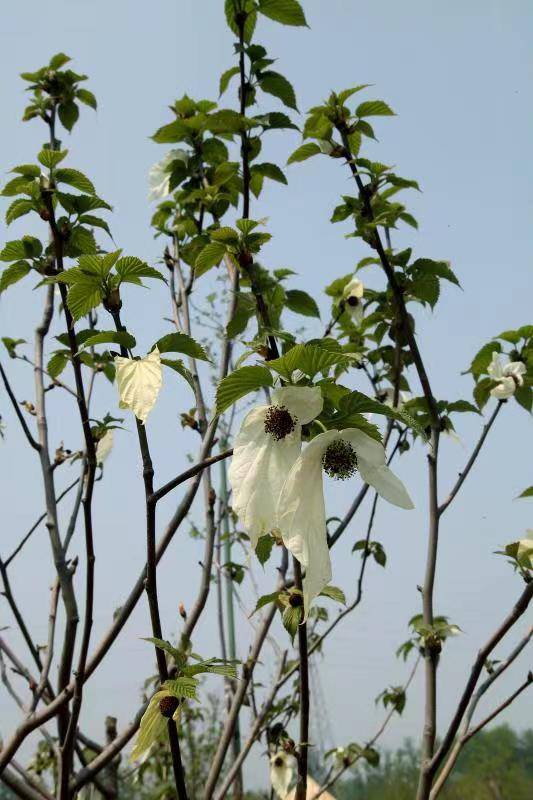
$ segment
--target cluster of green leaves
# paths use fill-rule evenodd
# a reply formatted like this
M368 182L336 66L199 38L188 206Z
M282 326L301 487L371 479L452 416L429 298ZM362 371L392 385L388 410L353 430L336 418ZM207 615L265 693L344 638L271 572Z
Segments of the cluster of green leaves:
M336 748L326 751L325 758L329 758L334 757L337 762L341 762L345 766L349 766L362 759L367 762L369 766L374 768L379 766L380 760L380 754L375 748L367 745L365 746L352 742L341 748Z
M96 110L97 102L94 94L85 88L80 88L79 84L87 80L87 76L76 73L70 69L61 69L72 60L63 53L58 53L52 57L47 65L34 72L26 72L21 74L22 79L29 83L28 90L32 95L31 101L24 111L23 121L39 117L47 121L56 110L62 125L70 132L79 117L79 103L85 104Z
M425 623L422 614L418 614L409 619L409 626L413 632L413 636L401 645L397 650L397 655L403 657L404 661L412 650L416 649L423 655L428 651L436 654L440 653L443 644L449 637L461 633L461 629L455 624L449 622L447 617L443 616L435 616L432 624Z
M390 686L385 689L376 697L375 702L377 704L381 702L386 710L389 706L393 708L400 716L405 708L407 698L405 690L403 686Z
M525 325L517 329L504 331L482 346L473 358L469 368L466 372L471 374L475 382L473 393L475 401L479 408L483 409L489 398L491 389L496 385L494 379L488 376L488 369L494 352L507 356L511 362L523 362L526 366L523 386L517 387L513 397L526 411L531 412L533 408L533 325Z
M261 596L258 600L255 608L254 613L270 603L275 603L281 614L282 621L283 625L293 640L300 624L303 620L303 596L300 590L293 587L277 591ZM328 585L320 592L319 596L328 598L343 605L346 605L346 599L343 591L336 586ZM317 619L327 619L327 615L320 616L320 606L310 610Z

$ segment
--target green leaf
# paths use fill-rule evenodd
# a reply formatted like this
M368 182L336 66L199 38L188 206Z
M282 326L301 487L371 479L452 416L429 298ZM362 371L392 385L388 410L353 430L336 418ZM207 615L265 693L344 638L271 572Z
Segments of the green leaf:
M93 232L81 225L77 225L72 231L67 244L67 251L69 256L80 256L83 254L96 254L98 249L96 243Z
M40 241L34 237L30 236L25 236L21 239L7 242L0 254L0 261L9 262L29 258L38 258L42 252L42 245Z
M408 269L409 273L414 275L425 274L430 274L449 281L460 287L459 282L448 262L442 261L434 261L430 259L417 259Z
M31 194L32 188L34 185L33 179L25 175L18 175L18 176L9 181L4 187L1 193L4 196L9 197L21 194Z
M270 603L275 602L278 600L280 593L279 591L275 591L275 592L261 596L258 600L255 608L253 613L254 613Z
M413 296L425 303L428 303L433 309L436 304L440 295L440 289L439 278L428 272L418 274L414 277L410 292Z
M526 411L531 412L533 407L533 388L529 386L523 386L521 387L517 387L514 394L514 398L518 404L522 406Z
M501 346L499 342L491 341L483 346L474 357L469 368L468 372L470 372L476 377L487 372L488 367L491 362L493 352L501 353Z
M524 498L533 497L533 486L531 486L526 489L519 495L518 495L517 499Z
M300 4L297 0L259 0L259 4L258 9L260 13L269 18L285 25L298 26L306 26L307 24L304 12Z
M317 304L313 297L301 290L286 290L286 304L289 309L294 312L304 316L320 318L320 312Z
M219 89L219 96L221 96L226 90L232 77L239 73L239 66L234 66L227 70L222 74L220 78Z
M257 557L259 561L262 566L269 560L275 541L273 537L269 534L261 536L258 541L255 550Z
M102 292L100 283L97 278L90 276L83 276L70 286L67 297L67 303L75 322L85 315L91 310L99 305L102 299Z
M184 333L180 332L174 332L164 336L157 341L155 346L158 348L160 353L175 352L181 353L200 360L210 361L203 347L199 344L191 337Z
M60 52L53 56L50 60L49 65L50 69L54 70L58 70L67 63L71 61L71 58L64 53Z
M6 290L10 286L16 283L26 276L30 272L31 268L29 264L25 261L21 260L12 264L5 269L0 277L0 294Z
M424 429L412 416L403 410L394 409L387 405L367 396L360 392L356 391L352 391L341 398L339 404L340 413L338 418L334 419L336 427L344 427L343 418L347 418L352 414L356 413L360 414L371 413L382 415L400 422L416 431L425 441L426 437Z
M54 379L58 378L65 368L70 359L70 351L56 351L49 360L47 366L47 371L51 378Z
M214 266L218 266L226 251L226 248L224 244L219 242L211 242L202 249L196 259L195 264L195 274L197 278L202 275Z
M327 585L319 594L319 596L327 597L341 604L346 605L346 598L344 592L339 588L335 586Z
M258 174L262 176L278 182L287 185L287 181L286 177L280 168L275 164L266 162L259 164L254 164L251 169L252 174Z
M302 611L302 606L295 606L287 605L283 612L282 621L283 625L289 634L292 640L293 640L303 616Z
M216 406L216 413L221 414L238 400L251 392L256 391L262 387L270 387L274 384L269 368L259 365L241 367L219 382L217 389Z
M86 214L79 217L79 222L89 226L97 227L102 229L106 231L108 235L112 238L110 229L108 223L104 220L100 218L93 215Z
M169 692L174 696L179 698L196 699L196 691L198 684L198 680L191 676L183 675L171 680L167 681L165 685Z
M68 150L63 150L61 151L48 149L44 148L37 156L39 162L45 167L50 169L55 167L65 158L68 153Z
M135 337L126 331L101 331L94 335L88 337L80 348L79 352L88 348L99 344L112 343L118 344L130 350L136 346L136 341Z
M377 100L373 101L367 101L360 104L355 111L357 117L380 116L390 116L395 114L389 106L383 100Z
M115 270L120 279L120 282L127 282L142 285L140 278L144 277L155 278L159 280L165 281L164 276L156 269L148 265L139 258L131 256L126 256L118 260L115 265Z
M72 101L68 101L64 103L61 103L58 107L58 116L63 126L70 132L74 126L79 117L79 110L77 105Z
M260 87L263 91L272 95L279 99L287 106L297 111L296 96L293 88L290 82L281 74L273 71L267 71L262 73L259 82Z
M8 225L15 220L29 213L34 208L33 201L25 198L18 198L11 203L6 212L5 217L6 224Z
M473 392L474 399L481 411L489 399L491 390L494 384L492 380L487 377L478 381L475 386Z
M310 142L302 145L295 150L290 156L287 161L287 164L304 161L313 156L321 153L322 152L318 144Z
M276 371L286 379L290 381L294 371L299 370L313 379L317 373L327 373L332 366L339 364L350 364L350 358L342 352L333 352L318 346L299 344L292 347L289 351L279 358L268 362L270 368Z
M166 366L178 373L182 377L186 380L193 392L195 393L196 389L192 373L185 366L181 359L173 359L161 358L161 363Z
M83 173L77 170L69 168L60 168L55 171L54 176L57 183L65 183L78 189L82 192L89 194L96 194L94 185Z
M20 165L12 169L11 172L21 175L28 180L40 177L41 172L40 168L36 165L32 164L26 164L24 165Z
M97 101L95 95L90 91L86 89L82 88L77 90L76 97L84 104L89 106L95 110L97 109Z
M237 36L239 35L239 29L235 19L237 12L241 10L242 6L234 0L225 0L225 13L228 26L233 33ZM244 26L244 41L248 43L251 39L255 28L257 17L257 13L254 11L248 11Z

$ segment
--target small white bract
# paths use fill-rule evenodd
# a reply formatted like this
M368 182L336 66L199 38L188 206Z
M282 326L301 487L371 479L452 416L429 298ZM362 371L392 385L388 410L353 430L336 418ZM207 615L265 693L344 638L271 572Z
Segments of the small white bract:
M108 457L113 447L114 441L114 429L110 429L105 432L102 438L98 441L96 449L96 461L98 465L102 465Z
M526 365L522 362L509 362L503 365L497 350L492 355L492 360L487 370L490 377L496 381L497 385L491 390L490 394L498 399L503 400L513 396L517 388L522 386L524 382L523 376L526 371Z
M345 479L359 471L362 479L374 488L388 502L406 509L413 509L413 504L404 486L386 465L385 450L381 444L358 429L346 429L341 431L331 430L316 436L305 449L292 468L281 492L278 509L278 525L285 545L306 571L303 586L305 617L308 613L311 602L330 581L332 577L330 555L327 540L326 517L323 488L323 469L334 478Z
M182 699L178 698L164 687L153 695L141 719L134 746L130 756L130 761L138 761L144 757L156 741L166 735L168 723L171 719L177 723L180 717L182 705Z
M533 531L528 530L527 533L532 535L527 538L520 540L519 539L517 556L520 562L533 570Z
M178 149L173 149L166 154L163 159L152 166L149 171L149 183L150 189L148 197L149 201L161 200L168 196L170 192L170 175L169 168L172 162L178 160L187 161L187 154L184 150Z
M356 325L360 325L363 319L363 310L362 299L364 295L364 286L361 280L353 277L344 288L343 295L346 309L352 318Z
M270 779L272 788L280 800L286 800L289 788L293 775L293 757L283 751L279 751L270 758Z
M140 421L144 424L157 399L162 383L162 370L160 354L158 348L156 348L144 358L136 360L119 356L115 357L114 361L116 368L116 377L119 394L119 407L123 409L130 409Z
M322 410L323 402L320 388L289 386L273 392L271 406L263 405L253 408L244 419L235 441L233 457L228 473L229 480L232 490L232 506L254 547L260 537L277 527L276 514L279 495L287 476L301 449L301 426L312 421Z

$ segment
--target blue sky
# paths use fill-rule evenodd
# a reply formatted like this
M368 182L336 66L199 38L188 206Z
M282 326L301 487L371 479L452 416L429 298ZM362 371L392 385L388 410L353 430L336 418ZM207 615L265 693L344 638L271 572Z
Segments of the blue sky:
M450 259L463 288L446 287L435 313L417 312L417 328L436 394L443 399L471 398L471 379L461 374L480 345L503 330L531 322L532 194L531 140L532 14L528 2L410 3L308 0L305 5L310 30L285 28L262 20L257 36L295 87L301 111L320 102L330 91L361 83L374 83L367 96L386 99L399 116L377 122L378 141L367 152L420 182L423 192L407 197L421 230L394 233L396 246L413 246L416 256ZM161 248L149 230L150 208L147 202L147 169L166 152L147 137L170 118L169 103L183 94L217 99L219 74L234 63L232 41L218 0L131 2L56 0L45 11L42 4L31 0L5 10L0 52L4 117L1 134L3 169L32 160L45 136L38 122L20 123L25 98L19 72L36 68L61 49L74 58L74 69L87 73L100 105L97 113L85 109L72 137L63 137L70 152L68 164L86 172L115 210L110 221L115 241L125 252L157 263ZM444 724L477 650L520 593L520 582L494 551L532 526L530 502L512 500L531 480L531 419L514 404L507 404L474 471L442 525L435 607L465 631L444 650L440 672L443 690L438 719ZM402 683L408 669L394 657L394 650L407 636L407 621L418 609L425 554L426 477L423 450L418 446L396 466L416 502L416 511L408 513L380 505L374 532L389 554L386 571L371 564L364 602L331 639L319 668L334 744L368 739L382 718L372 700L385 685ZM304 288L318 299L325 320L329 309L321 289L335 277L348 273L366 253L363 243L342 237L346 230L327 221L339 196L352 190L342 164L322 158L288 168L289 188L269 184L251 214L266 218L273 239L265 250L265 265L295 269L294 288ZM94 644L144 563L143 507L136 440L130 419L127 432L119 434L102 483L98 485L96 511L97 593ZM149 634L148 610L142 600L113 653L89 683L82 722L90 733L101 736L105 714L115 714L124 725L137 707L141 685L152 666L152 650L138 638ZM0 452L4 496L2 554L8 553L42 510L38 467L33 453L25 450L11 410L3 399L0 410L9 428ZM197 445L193 435L180 429L179 413L191 405L190 393L171 375L148 425L159 482L177 474ZM201 543L190 539L185 525L175 538L161 568L161 604L165 633L177 631L177 602L192 603L197 582L190 565L201 559ZM47 588L53 576L44 527L13 571L13 581L38 642L46 640ZM157 287L148 293L132 288L125 299L124 319L146 349L168 328L166 292ZM0 301L1 335L27 337L39 317L40 300L27 283L11 290ZM483 420L466 415L457 425L462 444L444 441L440 479L442 496L452 484L477 438ZM334 555L334 582L353 596L359 563L349 548L365 531L368 501ZM383 743L391 747L422 730L421 674L413 687L404 716L388 731ZM74 448L80 438L72 407L57 400L50 407L51 440ZM298 133L272 134L264 158L282 164L299 142ZM210 602L194 645L199 652L212 656L216 633L214 604ZM328 488L328 513L340 516L359 487L356 482ZM20 399L31 399L32 375L24 365L7 362ZM524 657L487 702L487 710L520 683L527 665ZM524 696L505 715L518 728L531 721L531 703ZM0 688L2 735L6 736L18 717L10 699ZM94 412L117 410L114 389L103 385ZM21 220L3 233L3 240L44 229ZM243 616L239 623L240 653L246 654L251 625ZM273 582L273 565L264 576L254 564L258 582L266 591ZM161 506L161 528L179 498L179 494ZM498 654L504 655L526 625L525 619ZM266 768L255 763L251 781L261 784ZM380 273L366 273L369 286L382 286ZM75 468L64 467L58 485L69 482ZM223 103L235 105L235 93L230 89ZM307 326L309 335L320 332L319 324ZM209 273L205 291L216 288ZM16 644L15 632L4 633Z

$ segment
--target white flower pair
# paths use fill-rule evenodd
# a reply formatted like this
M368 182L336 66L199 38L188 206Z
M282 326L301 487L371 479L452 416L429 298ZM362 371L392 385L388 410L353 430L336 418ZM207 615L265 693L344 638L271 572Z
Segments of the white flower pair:
M514 395L517 388L522 386L524 382L523 376L526 371L526 366L522 361L513 362L509 362L503 366L497 351L492 353L492 360L487 371L490 377L497 381L497 385L491 390L490 394L500 400L504 400Z
M300 455L302 427L320 414L323 403L320 388L288 386L273 393L271 405L258 406L248 413L236 438L229 476L233 494L232 504L254 548L260 536L278 529L286 546L306 571L303 586L306 617L311 602L331 579L331 566L327 537L322 471L337 479L346 479L359 471L363 480L374 487L379 494L393 504L408 509L414 506L404 486L386 465L385 451L382 445L358 429L329 430L316 436Z

